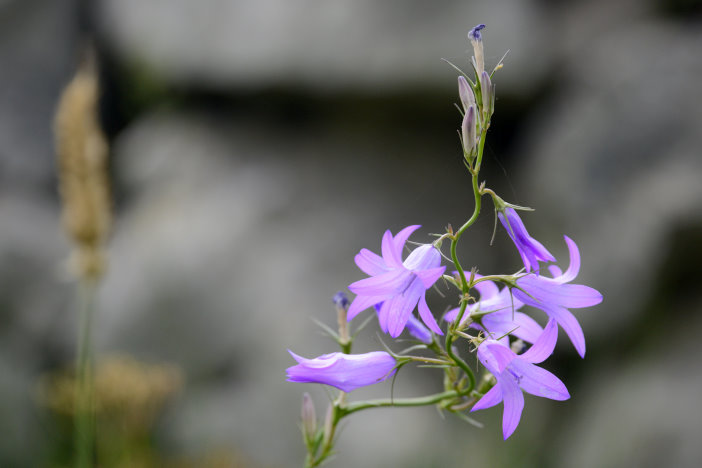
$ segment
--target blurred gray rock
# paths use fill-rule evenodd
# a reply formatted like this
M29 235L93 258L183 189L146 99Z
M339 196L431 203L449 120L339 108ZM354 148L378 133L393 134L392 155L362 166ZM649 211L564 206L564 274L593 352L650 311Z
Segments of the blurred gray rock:
M439 6L425 2L397 0L383 2L346 0L332 2L271 0L256 2L241 0L209 0L197 2L164 0L101 0L101 23L111 41L126 57L140 61L161 72L168 80L226 88L233 85L240 89L283 87L312 89L316 93L351 89L374 93L412 86L448 88L456 83L446 80L454 73L438 59L445 57L468 69L466 54L470 46L465 34L478 23L487 23L485 37L489 39L486 54L487 63L495 65L507 49L511 49L510 66L501 78L512 89L529 89L543 76L554 57L547 45L549 38L549 10L541 7L539 2L506 0L475 5L457 0L445 1Z

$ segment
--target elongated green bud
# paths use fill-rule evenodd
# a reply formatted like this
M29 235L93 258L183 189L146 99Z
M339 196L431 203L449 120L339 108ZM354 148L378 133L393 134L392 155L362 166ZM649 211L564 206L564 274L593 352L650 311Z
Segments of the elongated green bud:
M487 122L490 118L493 112L492 108L494 103L493 92L494 92L492 83L489 75L486 70L480 74L479 79L480 83L482 100L483 122Z
M301 416L303 433L305 441L308 445L314 441L316 436L317 426L316 414L314 404L309 394L306 391L303 395L303 399L301 409Z

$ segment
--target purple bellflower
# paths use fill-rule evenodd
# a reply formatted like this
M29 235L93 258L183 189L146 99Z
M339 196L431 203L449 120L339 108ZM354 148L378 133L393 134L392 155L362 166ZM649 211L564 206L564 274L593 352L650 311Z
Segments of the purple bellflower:
M371 385L383 381L395 373L396 360L387 352L379 351L362 354L346 354L337 352L323 355L313 359L307 359L288 351L299 364L286 369L288 382L321 383L335 387L345 392L349 392L361 387Z
M498 213L498 217L516 246L523 261L526 271L539 271L539 261L550 262L555 262L555 257L539 242L530 236L520 218L512 207L507 207Z
M490 339L499 340L508 346L509 340L506 335L510 334L529 343L534 343L541 335L543 330L537 322L526 314L518 311L524 303L513 297L507 287L500 290L493 281L481 281L474 286L480 292L480 300L475 303L468 305L464 314L463 323L472 315L473 322L469 325L475 329L485 332ZM444 316L444 320L451 322L456 320L459 308L448 311ZM480 274L475 277L480 278Z
M432 244L423 244L410 253L406 259L402 262L402 251L408 238L420 226L415 225L402 229L394 238L389 230L385 232L382 241L382 257L366 249L362 249L355 257L356 266L371 277L352 283L348 288L357 295L348 310L348 320L352 319L361 311L379 304L378 316L381 330L394 338L400 335L407 324L415 307L418 306L419 315L426 326L437 334L443 334L426 303L426 292L444 273L445 267L441 266L441 254Z
M491 407L503 401L503 436L505 440L514 432L519 423L524 405L524 398L522 390L534 395L555 400L568 400L570 396L563 382L551 373L535 365L543 361L552 354L557 340L557 324L551 319L540 336L529 350L520 355L515 354L509 347L493 340L485 340L478 348L478 357L485 366L496 378L497 384L482 397L472 408L470 412Z
M581 357L585 356L585 341L582 329L577 320L567 308L580 308L592 306L600 303L603 299L602 294L590 287L578 284L566 284L576 278L580 268L580 255L577 245L569 237L564 236L570 254L570 265L564 274L556 265L549 266L549 270L554 277L550 278L543 276L527 275L517 280L517 286L521 288L526 292L514 289L515 298L527 305L543 310L549 317L556 320L559 325L563 328Z

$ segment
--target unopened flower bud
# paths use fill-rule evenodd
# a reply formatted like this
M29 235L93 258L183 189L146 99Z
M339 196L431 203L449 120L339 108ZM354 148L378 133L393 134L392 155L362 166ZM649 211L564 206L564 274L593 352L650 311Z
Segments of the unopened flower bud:
M334 434L334 409L331 403L328 407L325 418L324 427L323 446L327 446L331 444Z
M485 122L488 121L491 116L493 111L492 107L494 102L493 97L493 86L489 75L487 71L483 71L479 76L481 90L482 102L483 118Z
M472 90L468 82L464 76L459 76L458 79L459 94L462 105L465 113L471 105L475 105L475 98Z
M332 300L337 308L341 308L346 309L348 308L349 302L348 298L344 292L340 291L333 296Z
M462 133L463 145L465 153L470 154L475 146L476 136L476 109L475 105L471 105L467 109L463 119L461 133Z
M309 394L305 392L303 395L301 410L302 427L305 440L309 442L313 441L315 437L317 429L317 423L315 409L313 402Z
M485 28L485 24L479 24L469 31L468 36L469 40L470 40L474 50L474 55L476 72L477 76L480 76L484 70L484 57L482 37L480 31Z

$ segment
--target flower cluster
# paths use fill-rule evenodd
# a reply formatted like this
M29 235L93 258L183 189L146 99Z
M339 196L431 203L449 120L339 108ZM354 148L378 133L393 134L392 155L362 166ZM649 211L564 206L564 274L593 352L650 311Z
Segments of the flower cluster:
M409 239L421 226L411 225L394 234L388 229L381 238L380 254L362 248L354 259L357 267L368 276L347 286L356 297L350 302L342 292L333 298L339 315L339 334L328 329L343 351L306 359L290 352L298 364L287 369L288 381L327 384L342 391L330 406L324 425L318 429L309 397L305 397L303 407L303 425L308 453L308 466L319 466L331 453L335 428L340 419L359 410L382 406L414 406L436 404L442 409L457 414L467 410L476 411L503 403L503 435L506 440L518 427L524 404L523 392L553 400L567 400L570 395L564 383L552 373L538 366L554 353L560 326L582 358L585 354L585 340L582 328L570 309L589 307L601 303L602 295L592 287L573 283L580 270L580 253L575 241L564 235L570 259L565 273L556 264L556 258L545 246L530 235L517 211L529 209L505 202L492 190L478 180L487 131L494 108L493 74L501 67L501 61L490 73L485 68L482 37L483 25L478 25L467 34L475 52L471 62L475 73L474 81L462 71L457 81L462 119L460 134L464 162L470 174L475 201L473 215L455 232L450 226L431 243L415 244L414 249L408 249ZM459 261L456 248L462 235L478 219L483 195L490 195L499 219L522 261L523 268L512 274L479 275L475 267L467 272ZM426 397L346 403L346 393L387 379L409 362L418 362L443 369L444 392ZM398 355L390 350L351 355L352 338L346 324L366 310L372 310L382 332L394 339L406 332L416 344ZM454 286L459 302L443 316L443 330L427 303L427 295L433 288ZM476 371L461 354L476 353L482 378L476 379ZM447 274L442 258L450 258L453 274ZM448 252L441 249L445 242L450 242ZM543 328L536 319L547 323Z

